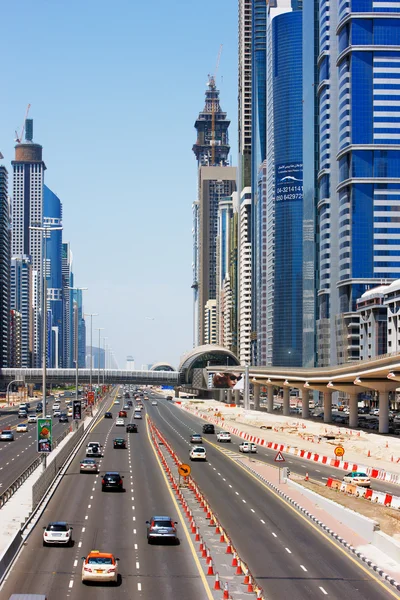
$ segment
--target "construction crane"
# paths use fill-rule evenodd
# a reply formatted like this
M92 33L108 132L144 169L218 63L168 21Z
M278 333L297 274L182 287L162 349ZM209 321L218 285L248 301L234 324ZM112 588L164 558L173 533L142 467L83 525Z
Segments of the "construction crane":
M217 103L215 98L212 98L211 108L212 108L211 136L211 166L215 166L215 149L216 142L215 119L215 115L217 107ZM216 79L220 61L223 46L221 43L218 54L215 68L214 73L210 78L210 86L213 82L215 87L216 83Z
M29 104L28 103L27 107L24 120L21 128L21 132L19 135L17 131L15 131L15 142L20 143L22 143L23 139L24 132L25 128L25 124L27 117L28 119L29 112L31 105Z

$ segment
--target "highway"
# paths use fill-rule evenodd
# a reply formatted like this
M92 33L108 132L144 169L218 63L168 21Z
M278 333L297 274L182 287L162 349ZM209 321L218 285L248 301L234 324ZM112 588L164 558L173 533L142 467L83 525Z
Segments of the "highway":
M125 428L114 426L118 406L113 406L113 420L101 419L90 434L88 441L100 441L104 448L104 457L101 461L101 475L87 474L79 474L79 460L86 455L82 447L32 533L0 591L1 600L7 600L12 593L44 593L49 600L111 600L140 598L147 600L178 600L205 600L212 597L207 592L185 534L181 515L157 462L146 432L145 420L137 421L139 433L125 434ZM114 553L119 559L120 585L112 588L107 585L84 585L81 581L82 556L94 549ZM181 545L147 545L145 520L156 514L169 515L177 522ZM52 520L67 520L73 527L74 547L42 547L42 527ZM101 476L108 470L119 470L124 477L125 493L101 492ZM113 437L125 437L128 441L128 450L113 450ZM133 417L133 409L129 410L127 422Z
M37 423L32 423L28 424L26 419L18 419L18 410L17 408L4 414L4 410L1 411L0 422L0 430L11 428L14 432L14 441L10 442L0 442L0 493L6 489L32 462L38 456L37 449ZM67 423L59 423L58 418L53 418L53 439L56 440L64 431L70 427L72 419ZM28 431L23 433L19 433L15 431L16 426L21 423L27 423L28 427ZM28 414L35 414L35 406L37 405L32 403Z
M292 472L302 475L308 474L311 479L318 480L326 482L329 477L342 479L346 472L340 469L336 469L322 464L283 453L286 461L285 466L288 466ZM400 486L383 481L371 479L371 489L392 494L396 496L400 496ZM179 411L179 414L185 414L189 417L184 421L189 430L189 435L192 433L201 433L202 426L206 421L202 420L191 413L187 413L179 409L174 409ZM257 446L257 459L267 463L268 465L276 466L274 459L277 453L276 450L267 449L261 446ZM231 434L232 442L227 444L221 444L232 450L239 453L239 446L244 440L238 436ZM267 437L269 433L262 430L254 430L254 436ZM217 426L215 428L216 433L224 429ZM311 443L307 449L315 450ZM212 440L216 442L216 436L212 436ZM167 404L172 407L172 402ZM316 450L319 447L315 446Z
M254 478L218 450L206 443L208 463L191 463L193 476L205 494L242 557L247 563L268 598L300 600L328 597L354 600L399 597L395 592L388 588L362 565L292 507L267 490ZM156 425L172 445L181 460L189 460L189 436L194 431L201 432L199 420L164 400L158 399L158 407L153 407L149 401L145 406ZM215 441L215 436L209 436L210 440Z

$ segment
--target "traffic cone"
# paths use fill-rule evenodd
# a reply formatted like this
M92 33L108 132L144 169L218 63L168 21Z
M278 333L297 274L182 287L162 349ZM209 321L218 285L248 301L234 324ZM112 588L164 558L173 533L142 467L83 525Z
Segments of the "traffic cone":
M252 581L252 577L250 575L249 580L249 581L247 589L248 592L253 592L254 590Z
M226 551L225 553L230 554L232 554L232 549L230 541L229 541L227 546Z
M196 526L194 521L192 518L191 527L191 532L194 534L196 534Z
M207 575L210 576L214 575L213 564L211 560L208 567Z
M206 520L212 519L211 518L211 514L209 509L208 508L206 516Z
M204 543L202 553L202 558L207 558L207 554L208 550L207 551L206 547Z
M219 574L217 572L215 575L214 590L221 590L219 578Z
M195 530L196 535L195 537L195 541L200 541L200 537L198 528L196 526L196 532Z
M204 547L203 541L201 537L199 547L199 552L202 552Z
M247 574L249 573L245 574L243 584L246 585L249 583L249 574Z
M212 561L210 553L210 552L207 548L207 553L206 564L210 564Z
M238 563L237 565L235 574L237 575L241 575L242 573L242 569L240 564Z
M221 535L220 536L220 543L223 543L225 540L224 534L222 529L220 528Z
M224 590L223 599L229 600L229 589L228 584L226 581L224 585Z
M234 551L231 565L232 566L236 567L238 565L237 556L235 552Z
M370 457L371 455L370 450L368 450L368 452L367 456Z
M306 472L305 477L305 481L308 481L309 480L309 476L308 472Z

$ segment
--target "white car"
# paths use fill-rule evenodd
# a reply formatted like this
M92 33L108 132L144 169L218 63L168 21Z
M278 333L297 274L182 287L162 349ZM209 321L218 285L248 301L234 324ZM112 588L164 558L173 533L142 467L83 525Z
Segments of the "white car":
M142 419L142 416L141 411L135 411L134 415L134 419Z
M61 415L61 411L58 409L53 412L53 417L59 417Z
M117 418L115 424L117 426L125 426L125 422L123 418Z
M248 442L244 442L239 445L239 451L245 453L257 453L257 446L253 443Z
M121 404L120 403L120 401L119 400L115 400L114 404L117 405Z
M343 477L343 481L347 483L351 483L357 485L357 486L370 487L371 483L370 478L366 473L362 472L353 471L353 472L347 474Z
M16 428L16 432L27 432L28 430L28 428L26 424L24 423L22 424L18 424Z
M68 546L72 545L72 527L69 526L67 522L63 521L59 521L55 522L51 522L44 528L43 539L43 546L51 545L53 544L68 545Z
M207 459L207 455L206 450L204 447L200 446L196 446L191 449L191 450L189 454L190 458L191 461L196 460L202 460L206 461Z
M217 441L222 442L231 442L231 436L230 432L222 431L220 431L217 435Z
M60 403L53 403L52 408L53 411L61 409L60 408Z
M158 404L158 402L156 401L152 401L151 405L152 403L152 406L157 406Z
M37 416L35 415L29 415L28 418L28 423L36 423L37 421Z
M72 408L69 408L67 412L67 416L70 417L74 416L73 415L73 411Z

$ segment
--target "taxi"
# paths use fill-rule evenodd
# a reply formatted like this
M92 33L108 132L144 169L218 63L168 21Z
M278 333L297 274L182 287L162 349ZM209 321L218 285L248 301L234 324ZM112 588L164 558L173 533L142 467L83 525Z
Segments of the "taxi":
M118 564L119 558L115 558L113 554L109 553L101 552L97 550L92 550L86 557L82 557L83 562L82 569L82 583L85 583L89 581L108 582L118 583Z

